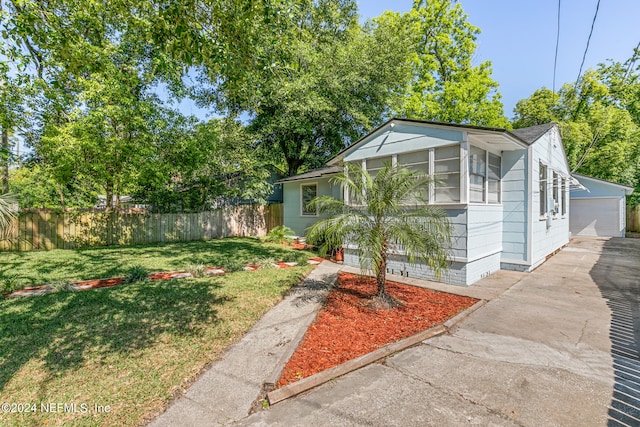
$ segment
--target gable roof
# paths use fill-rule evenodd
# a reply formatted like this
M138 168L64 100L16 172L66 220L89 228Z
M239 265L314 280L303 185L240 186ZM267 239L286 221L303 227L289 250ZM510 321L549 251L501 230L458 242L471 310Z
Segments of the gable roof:
M481 134L498 136L502 136L523 147L529 146L550 129L556 125L552 123L525 128L512 131L506 129L453 123L447 123L415 119L401 118L392 118L358 140L342 150L327 162L328 165L333 165L339 162L348 152L353 150L360 145L366 140L383 129L387 126L394 123L402 123L424 125L448 129L460 129L469 131L476 134Z
M557 125L554 123L547 123L539 125L517 129L510 131L510 132L530 145L551 129Z
M620 189L624 191L626 195L631 195L633 192L635 188L631 187L610 181L605 180L584 175L575 173L573 173L572 176L578 179L585 179L607 184L615 188Z
M447 123L415 119L399 118L392 118L347 147L342 150L327 162L328 167L317 169L312 171L278 180L277 183L316 178L337 173L343 170L340 166L336 166L346 153L353 150L370 137L394 122L399 123L417 124L443 128L467 130L477 134L496 135L502 135L513 142L518 144L524 148L532 144L548 131L557 125L554 123L549 123L510 131L506 129L451 123Z
M289 177L283 178L277 181L277 183L300 180L308 179L317 178L321 177L325 175L331 175L342 171L343 169L340 167L326 167Z

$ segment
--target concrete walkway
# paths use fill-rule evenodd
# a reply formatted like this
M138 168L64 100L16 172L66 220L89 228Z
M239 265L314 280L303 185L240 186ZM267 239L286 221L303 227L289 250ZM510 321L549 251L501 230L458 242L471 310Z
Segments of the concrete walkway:
M168 410L151 422L149 426L212 426L229 424L248 416L250 411L263 390L263 384L280 364L288 361L289 353L295 350L290 344L296 337L305 332L320 308L329 289L335 282L340 265L325 261L314 269L302 283L293 289L287 297L267 313L262 318L243 338L240 342L230 348L227 353L197 380L188 390L186 394L171 404Z
M640 239L601 239L575 238L571 244L532 273L500 272L468 288L462 288L423 282L415 284L491 299L489 303L466 319L452 334L440 336L397 354L384 362L368 366L240 421L238 425L291 426L338 425L345 426L458 426L463 425L526 426L599 426L640 425L640 280Z

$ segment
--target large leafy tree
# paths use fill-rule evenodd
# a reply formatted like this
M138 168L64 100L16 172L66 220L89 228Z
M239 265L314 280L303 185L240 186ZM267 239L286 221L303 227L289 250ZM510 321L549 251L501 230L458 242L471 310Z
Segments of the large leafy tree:
M415 0L413 7L409 12L400 16L389 15L385 19L401 20L409 30L406 42L412 49L412 79L408 86L405 101L398 111L400 115L436 121L499 127L509 127L509 123L504 114L497 82L491 78L491 62L485 61L476 66L473 65L473 56L477 48L476 39L481 30L467 21L467 17L457 0Z
M253 68L249 87L252 96L240 96L236 87L225 84L215 86L212 91L217 97L206 91L201 92L201 99L223 100L217 105L232 112L245 111L249 117L249 126L262 153L285 175L293 175L306 169L321 167L328 158L381 122L389 112L389 107L399 95L408 78L407 50L403 38L392 25L371 23L363 27L358 23L355 1L351 0L321 0L300 2L290 10L293 18L274 30L280 40L257 54L257 63L269 62L261 68Z
M633 68L635 56L625 63L612 62L607 64L601 64L594 70L588 70L576 84L565 84L556 94L546 88L536 90L531 97L519 101L516 106L513 126L517 128L535 125L552 121L559 123L568 160L572 171L636 187L639 185L640 171L640 115L637 108L640 102L640 75L637 68Z
M327 196L317 197L312 202L322 214L330 214L329 218L318 221L307 230L308 242L322 242L321 250L325 252L331 248L342 246L346 242L357 245L361 270L375 273L377 284L376 304L391 308L397 304L386 292L386 269L388 257L395 254L403 254L411 264L427 264L438 276L448 265L448 254L451 232L450 224L443 210L427 203L422 197L424 188L429 184L429 176L402 168L394 167L388 164L373 177L360 167L347 164L346 171L333 179L336 184L340 184L349 195L349 203Z
M256 161L253 146L244 126L237 121L229 119L213 119L206 123L196 123L192 120L179 119L167 120L161 125L167 127L159 133L164 136L154 141L156 157L141 168L139 180L140 185L135 195L139 199L153 205L154 209L165 211L184 210L197 211L209 208L212 204L245 198L261 202L272 189L268 183L269 171L260 162Z
M255 66L248 59L268 22L278 22L281 8L268 2L259 4L247 1L193 1L165 2L130 0L119 2L56 0L45 2L10 0L1 4L3 34L8 35L3 46L7 52L27 58L34 77L40 81L39 121L28 139L42 168L57 183L60 206L66 206L64 189L83 183L82 193L106 193L108 208L123 194L135 194L157 205L204 206L207 197L226 192L236 195L238 189L252 189L243 196L254 196L255 187L236 185L239 181L228 180L229 172L210 161L196 165L195 161L229 156L228 161L252 174L253 169L246 164L255 157L255 150L244 150L243 162L238 162L232 151L216 152L218 147L203 140L204 135L218 141L211 125L196 127L194 121L166 108L154 93L160 84L168 87L172 93L183 96L186 92L181 78L191 65L205 65L223 87L240 86L247 69ZM197 185L192 177L184 178L197 172ZM234 140L235 148L246 142Z

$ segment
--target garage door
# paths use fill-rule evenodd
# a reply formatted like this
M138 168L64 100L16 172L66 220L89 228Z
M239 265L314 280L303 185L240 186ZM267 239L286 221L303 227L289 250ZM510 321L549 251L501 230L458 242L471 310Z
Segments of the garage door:
M573 235L596 236L607 236L620 237L623 226L621 225L620 202L619 198L596 198L592 199L570 199L570 230Z

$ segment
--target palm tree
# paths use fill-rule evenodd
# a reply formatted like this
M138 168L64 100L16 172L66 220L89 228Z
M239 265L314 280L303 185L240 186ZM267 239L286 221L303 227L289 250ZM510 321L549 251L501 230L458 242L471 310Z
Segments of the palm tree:
M17 203L15 198L12 194L6 193L8 194L0 194L0 240L4 240L9 239L13 225L13 221L16 215L16 207Z
M431 180L429 176L400 167L395 167L387 164L373 177L359 166L347 164L345 172L331 179L333 183L340 184L349 196L348 203L329 196L317 197L311 202L320 212L331 215L326 219L318 221L307 230L307 240L311 243L319 243L321 254L347 243L357 245L361 270L374 273L377 281L377 292L372 305L390 308L402 303L392 299L386 292L386 273L388 256L396 254L405 256L410 265L427 264L438 276L448 267L451 227L444 211L427 203L426 197Z

